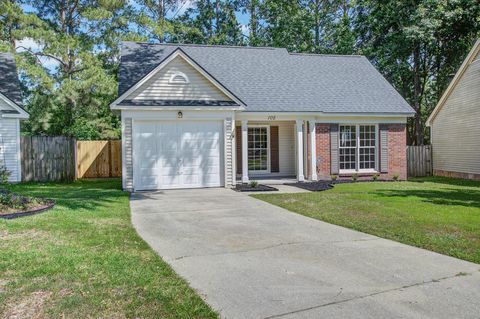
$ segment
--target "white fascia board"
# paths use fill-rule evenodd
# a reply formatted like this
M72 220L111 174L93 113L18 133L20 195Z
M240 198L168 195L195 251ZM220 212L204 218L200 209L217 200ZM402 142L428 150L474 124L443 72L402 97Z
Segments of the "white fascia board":
M0 94L0 98L3 100L16 111L20 113L16 114L9 114L7 113L2 115L3 118L11 118L28 119L30 115L19 106L11 100L1 93Z
M179 119L178 116L178 110L168 111L149 111L141 110L143 111L131 110L122 110L122 117L143 120L161 121L164 120L170 121L171 120L185 121L206 120L222 120L228 117L234 117L236 112L227 110L225 111L197 111L193 110L189 111L188 110L182 111L183 117Z
M201 67L179 48L177 48L174 52L149 73L125 92L112 103L110 105L111 110L120 109L124 109L126 106L118 106L119 103L126 98L147 81L167 65L174 59L179 56L181 57L195 69L211 82L217 88L228 97L242 107L245 107L245 104L215 79Z

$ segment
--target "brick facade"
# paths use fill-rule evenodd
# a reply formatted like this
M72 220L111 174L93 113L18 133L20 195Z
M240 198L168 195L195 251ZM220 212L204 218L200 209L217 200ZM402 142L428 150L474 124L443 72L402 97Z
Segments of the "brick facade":
M322 124L318 123L316 126L316 139L317 171L318 179L329 179L331 174L330 161L330 124Z
M380 175L385 179L391 179L396 174L398 174L400 179L407 179L407 169L406 124L388 124L388 172ZM318 180L326 179L330 179L331 172L330 161L330 124L322 124L318 123L316 127L316 145L317 167Z
M385 175L389 178L392 178L394 174L398 174L399 178L403 180L407 178L407 147L406 124L389 124L388 140L389 164L389 168L388 173L381 175Z

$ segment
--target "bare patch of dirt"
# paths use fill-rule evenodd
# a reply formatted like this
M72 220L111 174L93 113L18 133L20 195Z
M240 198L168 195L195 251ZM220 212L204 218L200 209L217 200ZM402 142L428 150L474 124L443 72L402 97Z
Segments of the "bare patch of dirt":
M6 304L6 311L2 319L22 319L26 318L31 319L41 319L46 318L44 311L44 307L46 303L50 297L52 293L44 291L37 291L25 297L19 301L12 301Z
M6 231L0 232L0 238L3 240L19 240L17 239L26 240L42 240L46 239L52 236L47 232L36 229L29 229L29 230L18 232L10 232Z
M4 293L6 291L6 287L9 282L9 281L2 279L0 279L0 294Z

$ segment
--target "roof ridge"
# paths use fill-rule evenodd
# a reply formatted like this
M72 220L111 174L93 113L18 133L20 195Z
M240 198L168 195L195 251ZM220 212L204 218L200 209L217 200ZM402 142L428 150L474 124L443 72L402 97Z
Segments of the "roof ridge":
M328 54L310 53L292 52L287 52L291 55L308 56L314 56L333 57L345 57L360 58L365 57L364 55L354 54L349 54L351 55L345 54L346 55L338 54Z
M264 46L254 47L250 46L228 45L224 45L202 44L198 44L176 43L153 43L138 41L122 41L122 43L128 43L143 44L155 46L182 46L201 47L205 47L226 48L231 48L252 49L273 50L287 50L284 48L280 48Z

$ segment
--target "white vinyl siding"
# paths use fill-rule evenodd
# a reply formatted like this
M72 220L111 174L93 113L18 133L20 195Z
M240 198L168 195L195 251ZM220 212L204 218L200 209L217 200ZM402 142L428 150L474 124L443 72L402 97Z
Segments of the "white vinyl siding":
M233 130L233 122L232 118L228 118L224 120L225 140L225 170L226 168L225 175L225 186L232 186L234 179L233 168L234 170L233 163L233 140L232 136Z
M122 161L123 165L122 171L123 181L123 188L129 191L133 191L133 154L132 131L132 118L125 118L123 120L122 141L123 157Z
M477 55L473 62L469 65L443 106L439 112L433 120L431 127L432 131L432 140L433 166L434 170L439 170L455 172L480 174L480 127L479 123L480 117L480 54Z
M1 118L0 116L0 163L5 166L11 172L10 181L13 182L17 182L21 180L20 156L19 133L20 135L19 123L19 119Z
M279 127L279 173L275 173L284 176L293 176L296 174L295 157L295 123L282 123L278 125Z
M131 94L125 99L146 100L153 100L157 99L168 100L211 100L232 101L199 72L181 57L176 57L156 74L154 75L140 87ZM186 76L188 83L171 83L171 80L177 75Z

